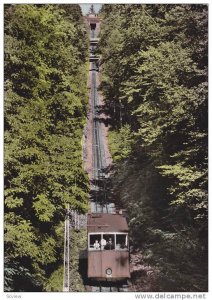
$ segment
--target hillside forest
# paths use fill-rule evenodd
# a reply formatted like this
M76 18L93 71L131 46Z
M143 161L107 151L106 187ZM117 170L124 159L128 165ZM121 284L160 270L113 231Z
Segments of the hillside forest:
M81 8L77 5L5 5L5 156L5 250L5 291L40 291L61 290L63 277L63 245L65 210L67 205L82 212L87 213L89 182L82 165L82 143L83 129L86 119L87 100L88 46L88 36L82 20Z
M131 241L132 289L139 291L207 291L207 151L207 46L207 5L110 5L102 6L102 17L100 45L102 80L101 87L105 101L105 110L110 119L109 141L114 163L113 167L112 186L118 205L126 209L129 221Z
M104 113L108 116L109 132L109 145L113 160L110 172L111 192L118 206L126 210L130 235L131 291L156 292L206 292L208 288L208 250L207 190L208 122L207 78L208 70L208 6L200 4L155 4L151 5L123 4L104 4L100 10L101 28L97 53L100 57L99 67L101 80L100 91L104 98ZM87 213L89 208L89 179L83 167L82 155L83 131L86 121L88 102L87 82L89 69L89 37L79 5L45 4L25 4L15 5L7 4L4 10L4 52L5 56L4 77L4 123L5 129L4 138L5 188L4 229L5 291L61 291L63 275L63 242L65 213L67 205L81 213ZM86 232L74 233L72 239L72 291L85 291L78 265L77 251L86 247Z

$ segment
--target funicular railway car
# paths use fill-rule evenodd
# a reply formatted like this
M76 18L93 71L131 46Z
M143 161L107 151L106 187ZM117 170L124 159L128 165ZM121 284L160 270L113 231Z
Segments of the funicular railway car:
M115 214L101 213L99 214L95 213L88 215L88 225L87 229L88 233L88 278L95 280L104 281L104 280L111 281L115 281L124 280L130 278L129 261L129 252L128 231L128 227L125 216L121 214Z

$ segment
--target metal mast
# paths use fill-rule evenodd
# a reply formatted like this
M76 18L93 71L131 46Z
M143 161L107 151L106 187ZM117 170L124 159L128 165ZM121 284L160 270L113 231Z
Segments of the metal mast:
M73 229L78 231L82 229L86 229L87 227L87 214L80 214L75 210L70 209L69 204L67 205L66 220L65 218L64 232L64 264L63 285L63 292L68 292L72 290L71 286L70 285L70 233Z
M63 291L65 292L69 292L70 286L70 270L69 266L70 258L70 252L69 254L70 248L70 230L69 225L70 223L69 214L68 212L66 215L65 225L64 236L64 268L63 285ZM68 211L69 213L69 204L68 206Z

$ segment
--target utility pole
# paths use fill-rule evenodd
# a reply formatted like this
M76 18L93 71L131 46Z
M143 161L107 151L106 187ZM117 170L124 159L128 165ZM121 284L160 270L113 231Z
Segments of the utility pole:
M71 291L70 280L70 233L71 229L74 229L78 231L81 229L83 229L87 228L87 214L80 214L75 210L71 210L69 205L68 203L67 208L65 221L64 230L64 264L63 285L63 292L67 292Z
M70 223L69 214L68 212L66 215L65 223L64 236L64 269L63 286L63 292L69 292L70 286L70 265L69 267L70 259L70 231L69 227ZM69 212L69 205L68 203L67 211Z

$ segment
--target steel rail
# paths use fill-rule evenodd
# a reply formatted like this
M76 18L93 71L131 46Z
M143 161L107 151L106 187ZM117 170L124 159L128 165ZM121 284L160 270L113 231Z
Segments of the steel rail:
M107 197L106 182L106 174L105 169L107 165L103 137L102 130L100 121L98 117L99 112L98 110L99 102L96 77L97 71L95 66L95 62L91 62L91 102L92 124L92 135L93 143L92 147L93 151L92 157L93 161L92 163L93 171L93 184L95 191L101 190L101 186L100 182L103 182L104 203L97 203L97 197L95 200L95 205L96 213L98 213L98 205L102 204L101 205L102 213L105 205L107 213L109 209L109 205ZM100 282L96 286L90 285L89 286L93 292L127 292L129 287L125 284L117 284L106 286ZM91 30L91 39L95 37L95 30ZM91 46L91 51L95 50L95 46Z
M91 69L92 69L91 88L92 111L93 119L93 174L94 180L95 190L100 190L101 188L99 184L100 181L104 182L103 183L104 205L106 208L107 213L108 211L108 205L107 200L106 189L105 174L104 169L106 166L105 155L104 144L102 140L102 133L100 121L97 119L98 112L97 108L99 103L98 100L98 94L96 84L96 69L94 68L95 64L96 63L92 62ZM96 212L98 212L97 201L95 201L96 203ZM103 211L103 206L102 204L101 210Z

